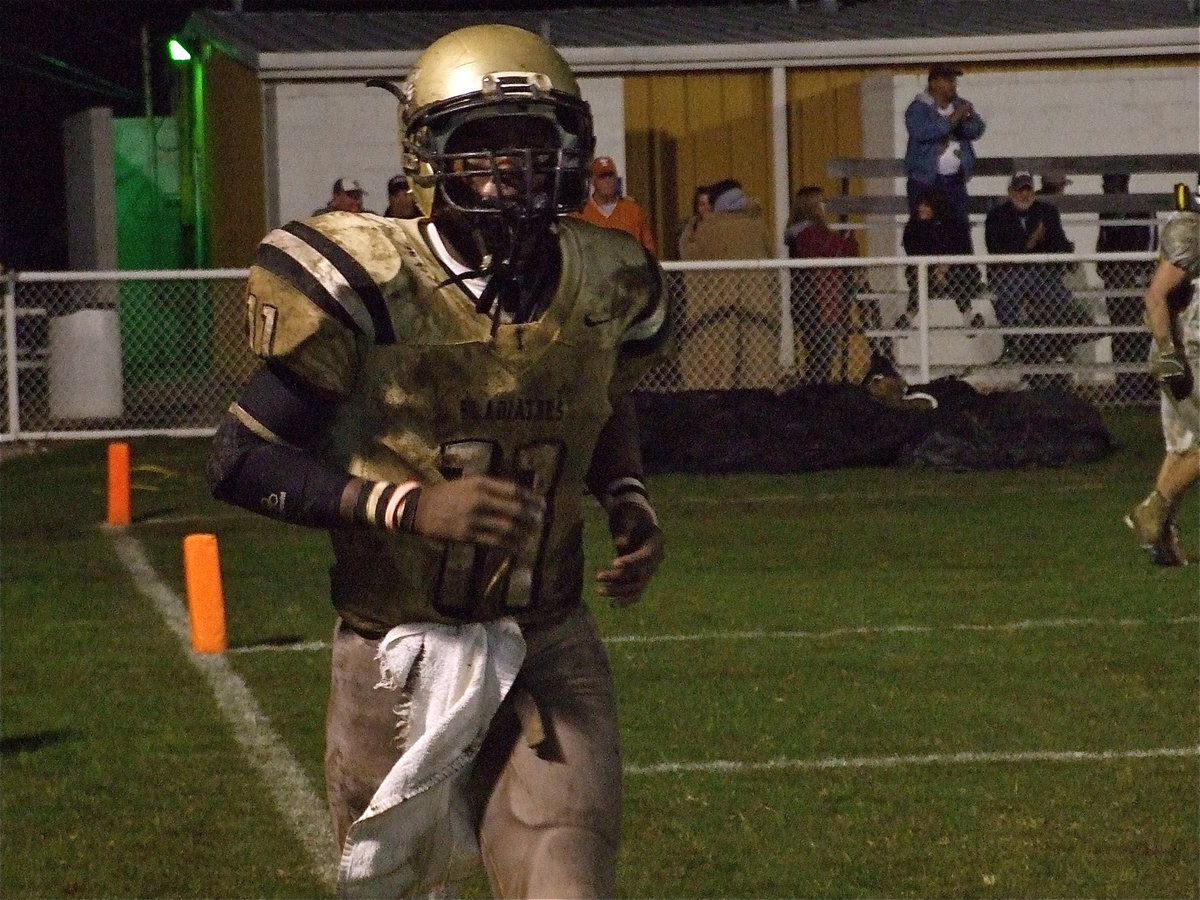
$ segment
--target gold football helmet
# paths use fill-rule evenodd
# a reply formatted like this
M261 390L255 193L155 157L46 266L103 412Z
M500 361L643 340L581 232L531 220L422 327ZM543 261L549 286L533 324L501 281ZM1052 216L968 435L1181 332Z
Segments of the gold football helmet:
M587 168L594 145L591 113L566 62L557 51L534 33L511 26L495 24L464 27L433 42L419 57L401 88L377 81L372 83L392 89L401 100L400 129L404 170L418 206L427 217L439 200L467 214L504 213L521 216L520 205L528 215L543 218L579 209L587 196ZM466 182L483 170L513 186L510 197L483 199ZM491 132L493 145L497 128L518 143L487 147L477 138L485 129Z

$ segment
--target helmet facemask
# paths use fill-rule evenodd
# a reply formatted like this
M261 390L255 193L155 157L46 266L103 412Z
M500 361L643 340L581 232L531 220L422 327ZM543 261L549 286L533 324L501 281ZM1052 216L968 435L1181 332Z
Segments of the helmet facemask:
M544 290L544 278L533 274L544 269L557 216L578 209L586 199L587 169L593 143L590 112L582 100L556 91L539 92L536 75L497 75L494 82L516 84L516 96L499 89L428 106L409 121L404 140L405 168L419 187L432 188L429 216L452 236L469 232L472 244L459 250L478 252L478 269L489 276L489 290L478 300L481 311L492 309L495 298L519 322L535 316L539 299L531 295L534 283Z
M593 142L589 114L582 101L568 97L578 109L570 109L560 97L557 103L542 103L493 101L445 111L429 109L408 127L403 141L405 164L420 188L433 188L429 211L444 204L471 216L529 217L541 220L577 210L587 198L587 170ZM495 185L509 188L487 198L470 184L485 172L496 178Z

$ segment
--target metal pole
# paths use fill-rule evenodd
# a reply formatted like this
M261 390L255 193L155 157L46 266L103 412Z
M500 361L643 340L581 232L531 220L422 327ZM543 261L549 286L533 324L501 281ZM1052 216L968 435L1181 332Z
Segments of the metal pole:
M774 216L773 222L774 234L772 243L779 258L788 258L788 251L783 239L790 208L790 171L787 130L787 99L786 68L777 66L770 71L772 146L772 181ZM790 270L781 268L779 290L780 328L779 365L786 371L795 364L795 348L790 305Z
M17 439L20 431L19 396L15 296L15 273L3 273L4 288L3 292L4 348L8 412L8 434L11 439Z
M159 220L160 213L157 139L153 105L150 45L150 39L148 25L143 23L141 30L143 103L146 130L149 176L151 185L150 214L153 225L151 229L155 248L154 258L157 262L161 260L159 251L161 244L162 224Z
M918 296L919 354L921 382L927 384L930 380L930 367L931 357L929 319L929 264L925 261L917 263L918 289Z

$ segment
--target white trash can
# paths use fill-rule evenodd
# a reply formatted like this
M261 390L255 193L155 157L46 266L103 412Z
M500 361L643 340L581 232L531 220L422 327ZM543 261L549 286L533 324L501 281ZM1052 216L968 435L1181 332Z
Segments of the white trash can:
M51 418L66 419L114 418L123 415L122 377L119 316L115 310L88 309L51 319L49 333L49 400Z

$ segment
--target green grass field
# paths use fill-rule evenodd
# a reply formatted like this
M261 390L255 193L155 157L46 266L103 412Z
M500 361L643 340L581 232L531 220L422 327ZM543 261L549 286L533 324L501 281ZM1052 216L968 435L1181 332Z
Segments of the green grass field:
M660 476L651 483L669 542L669 559L643 603L619 613L593 598L617 678L626 765L626 816L619 885L626 897L1197 897L1200 892L1200 645L1197 620L1200 569L1154 570L1133 545L1120 516L1148 490L1162 450L1155 412L1106 413L1119 449L1102 462L1068 468L978 473L863 468L782 476ZM204 440L134 440L134 525L119 531L104 528L105 444L80 442L6 460L0 468L2 583L0 670L0 893L5 897L329 897L321 761L329 629L326 536L266 521L214 502L203 485ZM196 531L219 536L231 651L198 657L183 643L181 539ZM590 559L608 554L598 510L592 510ZM1188 547L1199 543L1195 496L1183 516ZM487 894L480 879L467 887L468 897Z

